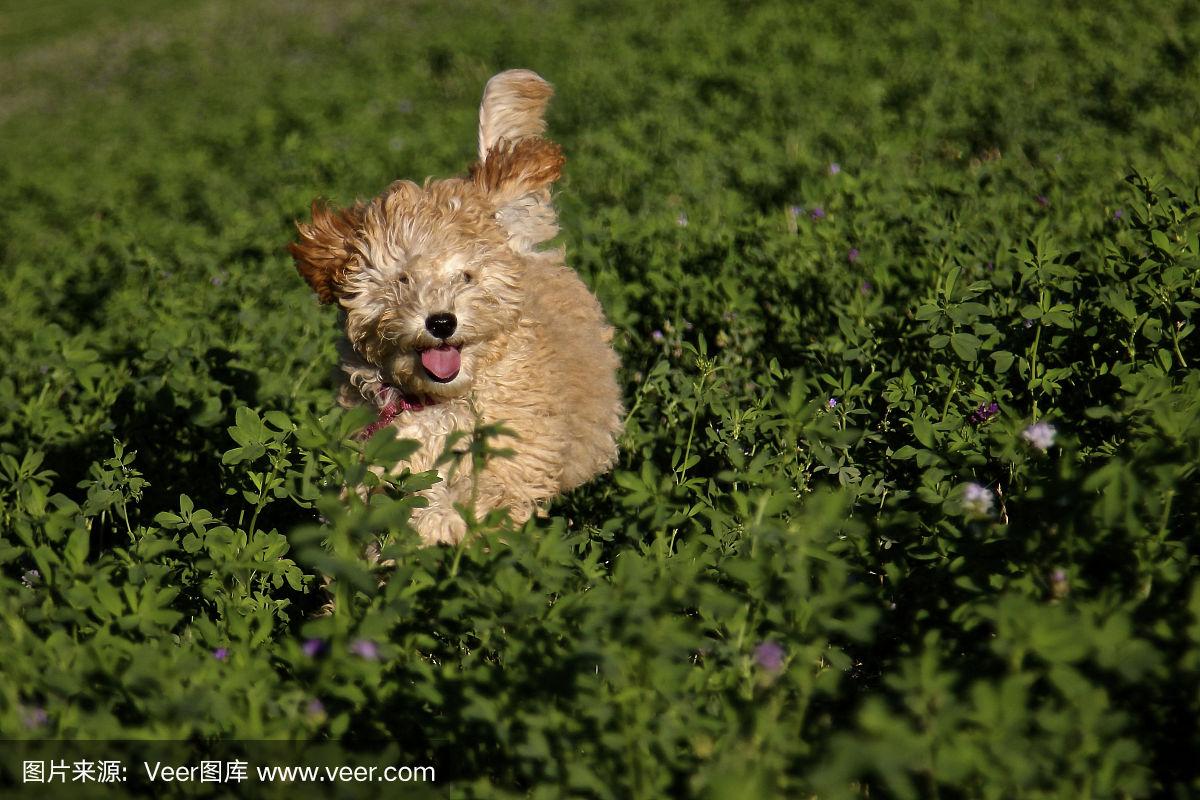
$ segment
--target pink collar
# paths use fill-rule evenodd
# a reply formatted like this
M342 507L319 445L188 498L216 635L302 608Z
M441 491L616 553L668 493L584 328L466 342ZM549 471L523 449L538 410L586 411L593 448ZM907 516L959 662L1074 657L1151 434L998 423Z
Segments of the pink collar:
M411 398L405 395L395 387L385 386L381 393L381 397L385 396L389 398L381 407L376 421L364 428L360 434L360 439L367 439L375 433L390 424L403 412L415 412L423 410L426 406L433 405L436 401L429 398Z

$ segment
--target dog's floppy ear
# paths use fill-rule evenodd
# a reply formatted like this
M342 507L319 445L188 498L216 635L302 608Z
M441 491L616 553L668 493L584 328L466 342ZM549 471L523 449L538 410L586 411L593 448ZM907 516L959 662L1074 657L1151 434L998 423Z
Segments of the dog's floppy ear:
M485 162L491 149L505 139L513 142L529 136L540 136L545 130L544 111L553 93L553 87L531 70L516 69L506 71L493 76L486 85L480 107L479 118L479 161Z
M289 245L288 249L294 259L297 270L313 289L322 303L334 301L336 287L344 282L346 272L355 253L353 242L363 220L364 208L361 202L342 210L333 209L317 200L311 206L312 224L296 221L301 240Z
M487 84L481 105L479 137L480 159L471 169L471 180L489 199L495 209L496 218L508 233L510 246L519 252L525 252L554 237L558 231L557 220L550 196L550 186L560 177L565 160L560 146L541 137L545 129L544 110L553 92L552 87L535 73L527 70L511 70L494 76Z

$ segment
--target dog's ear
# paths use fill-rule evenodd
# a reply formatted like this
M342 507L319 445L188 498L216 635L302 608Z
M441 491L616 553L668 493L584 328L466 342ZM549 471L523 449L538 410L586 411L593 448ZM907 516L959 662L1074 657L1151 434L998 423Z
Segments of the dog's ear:
M526 252L557 235L557 218L550 197L550 186L560 178L565 160L560 146L541 137L545 129L544 110L553 92L551 86L533 72L526 70L511 70L497 75L488 82L481 105L479 137L480 159L471 169L471 180L491 201L497 219L508 234L510 247L519 252Z
M537 74L529 70L518 69L505 71L494 76L489 80L485 88L479 111L479 162L485 162L490 151L504 139L514 142L529 136L540 136L545 130L544 111L553 93L553 88Z
M300 240L289 245L288 249L294 259L297 270L313 289L322 303L332 302L335 298L336 287L344 282L346 273L355 254L353 243L363 220L364 206L360 203L342 210L332 208L314 200L311 208L312 224L297 221Z

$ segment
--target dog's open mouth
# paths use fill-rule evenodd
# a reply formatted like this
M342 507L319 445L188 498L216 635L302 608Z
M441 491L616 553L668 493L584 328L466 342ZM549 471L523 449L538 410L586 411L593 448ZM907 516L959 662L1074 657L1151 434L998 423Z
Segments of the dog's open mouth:
M420 351L421 364L431 379L438 382L450 382L457 376L461 367L461 347L444 344L437 347Z

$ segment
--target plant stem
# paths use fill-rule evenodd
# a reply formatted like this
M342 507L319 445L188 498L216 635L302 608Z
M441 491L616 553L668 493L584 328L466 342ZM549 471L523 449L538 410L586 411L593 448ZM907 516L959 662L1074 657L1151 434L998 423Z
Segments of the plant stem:
M677 484L681 484L684 480L688 466L687 462L690 456L690 451L694 436L694 432L700 408L700 402L703 392L704 385L709 375L707 368L701 375L700 380L696 388L695 407L694 405L689 433L682 462L682 466L677 479Z
M961 367L956 366L955 370L941 413L941 418L944 419L948 411L951 401L957 390L957 385L960 374Z

